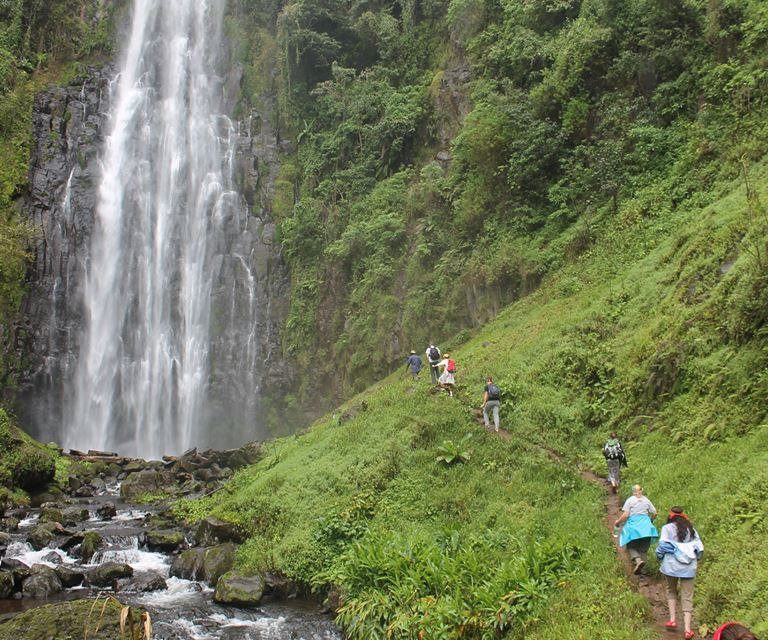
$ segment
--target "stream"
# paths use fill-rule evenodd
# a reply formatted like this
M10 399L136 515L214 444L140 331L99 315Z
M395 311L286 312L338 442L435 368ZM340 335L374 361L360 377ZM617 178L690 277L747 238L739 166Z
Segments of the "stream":
M77 507L88 510L88 519L66 528L66 532L41 549L35 550L29 542L29 536L40 522L41 508L25 509L16 531L10 534L11 540L2 559L2 567L7 570L20 562L27 566L42 565L63 571L70 569L76 573L84 573L109 563L128 564L133 570L133 577L114 581L111 589L75 586L45 598L19 597L0 601L0 622L22 611L51 602L113 593L113 589L117 587L116 597L122 602L148 611L152 619L154 639L166 640L340 640L343 636L327 615L321 614L318 603L294 599L265 603L250 609L221 606L213 602L213 589L202 582L171 576L172 553L148 550L142 543L142 536L148 529L148 520L157 515L157 508L131 505L120 499L120 485L114 483L93 497L71 498L67 500L67 510ZM103 547L85 564L80 557L81 537L87 531L95 531L103 540ZM148 591L139 591L146 580L165 580L164 588ZM115 515L110 517L103 515L105 505L114 506Z

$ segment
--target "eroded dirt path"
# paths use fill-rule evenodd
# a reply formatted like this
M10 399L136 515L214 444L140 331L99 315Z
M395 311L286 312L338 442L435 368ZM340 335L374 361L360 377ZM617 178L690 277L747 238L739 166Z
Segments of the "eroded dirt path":
M573 462L568 460L561 454L539 443L525 439L525 444L539 449L545 452L552 461L570 468L577 469L580 476L583 480L599 487L605 495L604 500L605 510L604 523L614 544L618 558L623 568L627 579L634 590L645 598L650 603L654 629L660 637L670 638L677 637L665 630L664 623L668 620L664 586L659 576L647 575L635 575L628 554L619 545L618 538L613 537L613 523L620 517L622 504L618 495L611 493L607 480ZM510 440L514 437L510 432L500 429L497 433L490 427L490 432L505 440ZM485 428L483 422L482 409L472 409L476 421ZM514 438L519 438L519 434L515 434Z

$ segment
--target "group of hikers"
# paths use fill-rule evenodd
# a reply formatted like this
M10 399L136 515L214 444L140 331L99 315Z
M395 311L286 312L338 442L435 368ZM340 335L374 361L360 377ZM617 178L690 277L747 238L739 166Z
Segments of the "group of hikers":
M653 521L657 515L656 509L639 484L632 486L632 493L623 504L620 515L614 523L614 536L619 538L619 545L627 550L635 574L642 574L648 559L648 552L653 541L659 540L654 554L660 562L659 571L664 577L667 604L669 617L664 626L671 631L677 630L677 602L679 597L683 616L684 636L686 640L694 638L695 634L691 627L693 604L694 582L699 562L704 550L703 544L689 517L681 506L672 506L659 533ZM611 432L609 438L603 446L603 452L608 468L608 480L613 493L617 493L620 485L620 468L627 465L626 454L615 432ZM712 640L757 640L756 636L741 623L729 622L719 626Z
M425 352L426 358L429 365L430 375L432 384L447 392L449 396L453 396L455 385L456 363L448 352L442 353L435 344L430 343ZM484 423L486 428L490 427L489 411L493 419L495 432L499 431L499 418L501 399L501 390L494 382L492 377L488 376L485 381L482 405ZM418 379L423 365L422 358L412 349L406 360L406 370L414 379Z

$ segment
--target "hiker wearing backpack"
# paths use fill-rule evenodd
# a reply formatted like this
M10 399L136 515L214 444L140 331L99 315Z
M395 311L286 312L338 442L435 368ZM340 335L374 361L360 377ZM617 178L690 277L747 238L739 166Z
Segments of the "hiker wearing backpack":
M455 360L451 359L450 353L445 353L443 359L436 365L443 369L438 379L438 384L440 388L448 392L449 396L453 396L453 390L455 383L455 379L454 375L456 371L456 365Z
M661 529L660 541L656 551L657 558L661 561L660 572L664 575L669 615L669 620L664 626L669 630L675 630L677 626L676 615L677 599L679 594L683 613L684 629L684 639L689 640L695 635L691 628L693 605L694 579L697 571L698 560L702 557L704 548L700 538L682 507L672 507L668 515L667 523Z
M616 494L620 483L620 470L621 466L627 466L626 456L622 446L615 432L611 432L609 439L605 444L603 448L603 454L606 460L608 471L608 479L611 485L611 489L612 493Z
M488 411L492 410L495 430L498 434L499 429L500 391L499 387L495 384L492 377L488 375L484 389L483 402L482 406L484 423L485 427L489 428L489 420Z
M727 622L718 627L711 640L758 640L755 634L748 627L736 622Z
M647 555L651 542L660 536L652 521L657 512L653 504L643 493L642 486L635 484L633 488L633 493L625 502L622 508L622 515L614 522L614 527L622 527L619 542L620 546L625 547L633 564L633 572L638 575L647 562Z
M419 374L422 367L422 361L420 357L412 350L409 355L406 362L406 371L410 372L413 379L416 380Z
M433 385L437 385L439 376L438 365L442 356L438 347L431 343L425 351L430 368L431 381Z

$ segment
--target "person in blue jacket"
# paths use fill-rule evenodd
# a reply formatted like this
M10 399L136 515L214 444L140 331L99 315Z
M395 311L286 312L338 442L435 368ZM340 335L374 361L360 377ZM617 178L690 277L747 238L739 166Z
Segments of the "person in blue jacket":
M704 548L699 536L682 507L672 507L668 515L667 523L662 527L659 545L656 550L656 556L661 561L660 572L664 575L669 613L669 620L665 626L671 630L677 629L676 612L677 598L679 592L684 623L684 639L689 640L695 636L691 628L693 601L694 580L697 570L698 561L703 554Z
M409 355L406 361L406 371L409 371L414 380L418 378L420 371L422 367L422 361L420 357L412 350Z
M621 546L626 548L632 562L634 573L639 574L647 561L647 555L651 542L660 536L652 521L657 512L653 504L643 493L642 487L636 483L633 487L633 493L624 503L621 516L615 521L614 527L622 527L619 542Z

